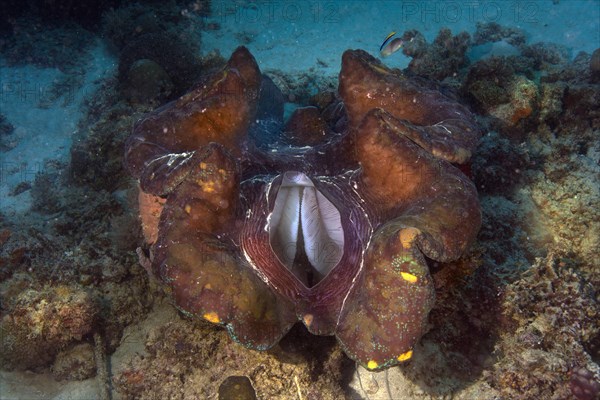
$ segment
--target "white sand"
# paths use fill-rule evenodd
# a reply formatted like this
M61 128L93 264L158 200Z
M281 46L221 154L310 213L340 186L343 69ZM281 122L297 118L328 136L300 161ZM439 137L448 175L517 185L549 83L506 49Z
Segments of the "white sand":
M32 66L6 67L0 58L0 110L15 129L12 135L19 145L9 151L0 153L0 208L2 213L10 218L29 210L31 201L29 190L15 197L8 194L21 182L33 182L35 175L49 168L45 162L52 160L67 162L73 135L76 130L77 124L82 115L81 106L83 99L94 91L101 78L113 73L116 61L108 55L99 40L92 52L93 59L86 72L83 85L79 88L69 88L46 109L39 104L48 98L53 82L62 78L64 74L56 68L39 68Z

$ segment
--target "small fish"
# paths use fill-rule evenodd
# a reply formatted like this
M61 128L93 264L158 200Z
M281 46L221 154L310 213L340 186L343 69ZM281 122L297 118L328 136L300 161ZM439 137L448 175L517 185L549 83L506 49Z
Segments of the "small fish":
M386 57L392 54L400 49L404 43L402 39L398 38L392 39L392 38L397 32L393 31L387 36L383 42L380 47L380 53L382 57Z
M396 31L392 31L391 33L387 35L380 47L380 53L384 47L389 40L397 33Z

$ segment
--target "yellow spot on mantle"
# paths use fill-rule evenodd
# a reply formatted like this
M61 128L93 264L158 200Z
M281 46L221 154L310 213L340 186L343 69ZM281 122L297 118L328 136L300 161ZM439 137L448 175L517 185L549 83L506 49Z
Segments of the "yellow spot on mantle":
M417 276L414 275L407 272L402 272L400 273L402 277L402 278L410 283L416 283L418 279Z
M402 362L408 360L412 357L413 353L413 350L408 350L407 352L400 354L397 358L398 361Z
M187 204L184 209L186 210L184 211L188 214L192 213L191 212L191 206L188 204Z
M303 316L303 320L304 324L308 327L312 324L314 317L312 314L307 314Z
M211 193L215 192L215 182L213 181L204 181L200 179L199 179L195 181L197 182L196 183L202 190L202 191L207 193Z
M221 322L219 317L217 313L213 312L208 312L203 315L203 318L212 323L214 323L216 324Z
M207 168L207 164L204 162L200 162L199 167L201 167L199 168L203 170Z
M400 240L403 247L407 249L411 247L413 242L417 236L420 232L417 228L405 228L407 229L402 229L400 232Z
M371 370L376 369L378 367L378 363L376 361L372 360L369 360L367 364L367 368Z
M215 192L214 185L211 181L210 183L206 185L202 188L204 192L211 193Z

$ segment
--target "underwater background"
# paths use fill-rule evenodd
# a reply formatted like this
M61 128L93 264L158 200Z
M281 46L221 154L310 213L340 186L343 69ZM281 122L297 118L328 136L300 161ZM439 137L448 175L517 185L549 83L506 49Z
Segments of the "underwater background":
M6 1L0 3L0 399L600 399L600 0L480 1L148 1ZM299 323L270 351L249 350L233 342L225 330L177 311L165 289L141 267L136 249L144 246L137 201L137 183L123 168L125 143L136 121L153 110L187 93L202 77L222 67L235 48L246 45L283 100L285 119L298 107L319 106L337 95L342 52L362 48L389 67L428 84L473 111L483 134L466 170L478 190L483 222L476 241L459 260L447 264L428 262L437 294L427 329L409 362L382 372L370 372L347 358L333 337L313 336ZM397 37L411 38L386 58L379 54L383 40L394 30ZM274 134L260 139L278 141Z

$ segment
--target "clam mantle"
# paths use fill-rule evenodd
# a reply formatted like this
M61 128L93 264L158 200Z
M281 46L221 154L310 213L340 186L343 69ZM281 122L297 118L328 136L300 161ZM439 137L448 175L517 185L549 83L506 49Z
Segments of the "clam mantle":
M446 263L459 257L474 240L482 220L475 185L454 165L468 162L480 134L473 117L463 105L388 68L362 50L349 50L343 53L337 98L326 109L298 108L283 129L262 129L282 116L269 111L266 87L271 87L248 50L242 46L235 51L225 66L185 95L151 113L137 123L126 145L126 167L140 183L140 211L150 249L151 271L170 289L176 306L185 312L224 326L233 339L247 347L264 350L274 346L298 320L316 335L335 335L347 355L372 371L410 360L414 346L426 330L427 318L436 297L425 257ZM273 143L257 144L253 132L262 130L272 135ZM284 135L293 136L294 145L281 145ZM302 146L303 134L311 145Z

